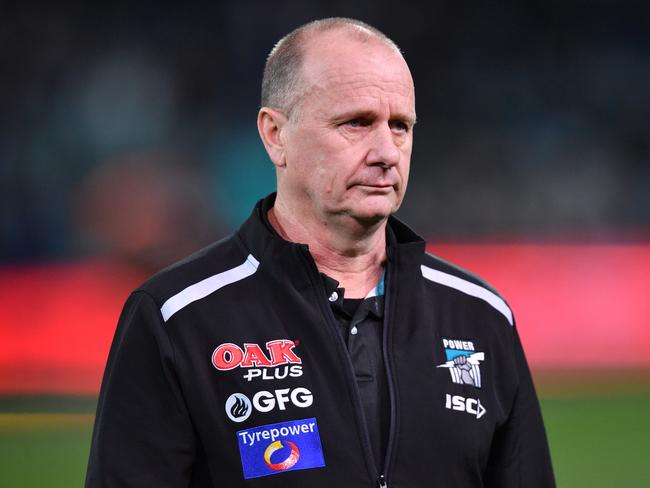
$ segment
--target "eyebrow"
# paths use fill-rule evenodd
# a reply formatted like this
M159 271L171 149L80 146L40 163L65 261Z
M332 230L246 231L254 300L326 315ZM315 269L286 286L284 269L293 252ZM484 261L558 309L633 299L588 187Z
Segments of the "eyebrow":
M332 118L335 122L340 122L356 118L362 118L373 119L377 116L376 112L367 110L356 110L352 109L337 115ZM404 121L408 123L412 126L416 124L416 118L415 114L410 114L398 113L391 116L389 120L399 120Z

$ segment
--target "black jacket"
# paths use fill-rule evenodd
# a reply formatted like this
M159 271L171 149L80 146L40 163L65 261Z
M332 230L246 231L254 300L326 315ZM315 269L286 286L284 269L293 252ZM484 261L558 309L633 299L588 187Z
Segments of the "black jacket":
M391 425L384 472L379 474L370 446L351 363L336 326L319 273L306 246L282 240L265 222L261 214L272 206L273 196L261 201L238 232L155 276L130 296L118 324L101 389L89 463L86 486L181 487L376 487L467 487L530 488L555 486L538 401L508 305L484 281L424 252L425 242L395 218L388 220L392 238L386 275L384 350L391 401Z

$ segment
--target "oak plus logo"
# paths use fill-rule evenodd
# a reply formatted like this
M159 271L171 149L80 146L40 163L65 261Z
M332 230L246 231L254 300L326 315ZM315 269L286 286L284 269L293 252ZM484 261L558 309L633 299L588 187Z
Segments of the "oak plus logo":
M294 350L298 342L286 339L267 341L263 347L255 343L244 343L243 348L233 343L225 343L218 346L212 353L211 362L216 369L222 371L228 371L240 368L245 370L243 378L249 382L255 379L268 380L280 380L290 377L294 378L302 376L302 360Z
M313 394L307 388L301 387L292 389L288 388L269 391L263 390L258 392L253 395L252 400L242 393L234 393L227 398L225 405L225 411L227 416L234 422L241 423L250 417L253 409L261 413L267 413L277 409L282 411L286 410L288 405L292 405L299 408L307 408L313 404Z

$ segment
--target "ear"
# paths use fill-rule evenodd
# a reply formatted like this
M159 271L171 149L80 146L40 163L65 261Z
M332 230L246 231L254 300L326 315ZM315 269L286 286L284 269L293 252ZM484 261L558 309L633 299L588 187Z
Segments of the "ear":
M287 118L283 113L268 107L263 107L259 110L257 122L258 131L267 152L272 162L278 167L282 167L286 166L286 160L284 144L281 133L287 122Z

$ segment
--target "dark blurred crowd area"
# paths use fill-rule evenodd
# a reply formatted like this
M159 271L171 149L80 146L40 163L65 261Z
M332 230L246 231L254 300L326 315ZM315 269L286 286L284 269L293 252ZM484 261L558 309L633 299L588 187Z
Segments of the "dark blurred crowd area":
M247 216L255 200L274 189L274 172L258 139L255 123L264 60L275 41L301 23L325 16L353 16L381 28L401 46L415 78L418 117L409 191L400 215L430 241L514 239L649 240L650 231L650 7L647 1L486 2L274 1L231 0L219 2L79 2L70 4L0 3L0 263L73 259L81 256L114 255L153 270L230 232Z

